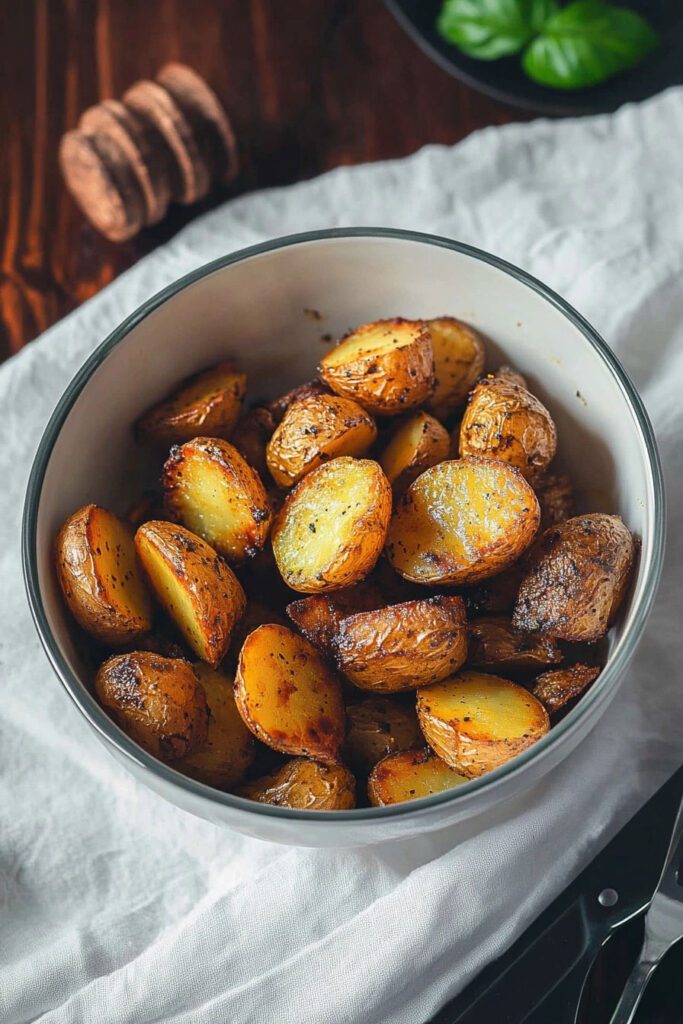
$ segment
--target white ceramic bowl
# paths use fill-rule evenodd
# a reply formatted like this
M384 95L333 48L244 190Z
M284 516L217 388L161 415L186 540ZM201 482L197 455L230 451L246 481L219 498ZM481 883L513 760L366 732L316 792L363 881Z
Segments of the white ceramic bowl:
M651 426L636 391L609 348L582 317L541 283L495 257L443 238L391 230L359 229L325 231L284 238L233 254L197 270L148 301L101 344L77 374L57 406L37 452L26 498L23 551L28 596L40 638L62 683L106 748L139 779L180 808L260 838L296 845L347 846L376 842L441 828L480 813L537 782L586 735L614 697L639 638L657 586L664 544L664 506L661 473ZM523 373L554 415L558 428L561 458L577 482L584 509L618 512L642 542L630 596L609 639L609 661L594 687L546 737L508 764L453 791L398 806L332 813L292 811L250 802L186 778L141 750L111 721L93 698L83 663L72 642L51 559L53 539L65 517L81 505L93 501L120 511L142 486L148 469L133 439L130 426L142 410L166 394L178 380L228 355L236 356L249 376L251 399L276 394L310 377L324 349L323 334L336 338L351 326L387 316L427 318L447 314L469 321L490 338L488 366L510 362Z

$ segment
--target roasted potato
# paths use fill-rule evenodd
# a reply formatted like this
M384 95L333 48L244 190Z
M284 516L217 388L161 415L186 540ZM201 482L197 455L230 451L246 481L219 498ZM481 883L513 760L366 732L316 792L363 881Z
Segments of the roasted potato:
M402 412L419 405L431 394L434 380L434 369L431 336L424 322L396 318L363 325L350 333L323 357L318 369L325 382L338 394L353 399L372 413L386 415Z
M601 671L600 667L581 664L576 664L562 668L548 671L538 676L531 690L534 695L546 708L550 714L557 712L572 700L577 697L596 680Z
M238 791L240 795L259 802L293 809L322 811L347 810L355 807L356 780L349 770L341 765L326 765L307 758L294 758L266 776L249 782Z
M287 615L303 635L328 657L334 656L334 640L337 635L339 624L344 617L357 611L368 611L380 607L385 603L383 595L377 586L365 580L357 585L329 593L310 596L290 603L286 609Z
M517 470L505 463L489 459L471 458L443 462L422 473L407 490L397 505L388 531L386 554L389 561L400 575L414 582L433 585L473 583L496 574L515 562L531 543L538 528L540 513L537 499L531 487Z
M596 640L605 634L625 594L634 558L634 539L620 517L601 513L595 513L572 518L547 530L534 548L526 574L521 583L513 616L513 625L524 632L541 633L559 639L578 642Z
M555 641L548 637L535 636L515 630L509 618L505 616L489 616L470 621L467 626L468 640L467 666L492 672L519 671L532 671L548 665L559 664L563 657Z
M184 757L173 766L182 773L221 790L229 789L241 783L253 761L255 744L253 735L245 725L236 707L232 679L223 672L219 672L200 662L192 666L205 692L209 713L208 731L205 741L194 753Z
M278 606L278 601L270 599L272 595L268 595L269 600L267 604L252 598L248 596L246 611L243 617L237 624L233 633L231 643L231 650L237 658L248 635L261 625L274 624L289 627L289 622Z
M467 633L464 604L459 596L437 596L354 614L341 620L334 643L338 667L353 684L362 689L388 693L414 689L437 681L455 673L464 662L467 654Z
M275 419L270 411L263 407L256 407L243 415L238 421L230 437L230 442L238 451L252 468L256 470L263 482L268 481L268 471L266 457L267 445L276 427Z
M365 454L376 439L377 429L373 417L354 401L336 395L320 394L297 400L287 410L282 420L275 430L267 446L266 458L270 475L280 487L289 488L314 468L338 456L360 456Z
M345 761L361 775L367 775L377 762L389 754L419 746L422 739L414 708L405 707L397 701L383 696L363 700L347 707L347 732L344 750Z
M297 386L286 393L267 403L265 407L272 415L275 425L279 424L289 408L295 402L307 398L323 394L332 394L331 390L326 383L318 378L309 381Z
M515 467L530 481L538 479L544 473L555 454L557 442L556 429L550 413L540 401L512 377L506 375L481 379L472 392L461 423L459 438L459 450L461 457L476 456L504 461Z
M425 470L449 458L450 448L450 438L445 428L434 417L423 411L418 411L401 424L387 445L380 459L380 463L395 493L400 494Z
M370 774L368 782L368 794L371 805L382 806L418 799L449 790L468 781L465 776L454 771L442 760L429 750L425 748L394 753L384 758L376 764Z
M521 581L524 575L523 559L504 571L484 581L464 589L462 594L465 604L468 617L473 618L484 615L493 615L505 612L512 613Z
M504 379L510 382L528 390L528 384L526 378L516 370L508 365L502 365L493 376L499 379Z
M151 754L167 762L177 760L201 748L207 737L209 714L204 690L190 664L186 660L166 658L150 652L142 651L110 657L99 669L95 678L95 691L101 703L125 732L136 742Z
M214 668L221 662L229 646L233 630L245 611L246 597L236 576L210 545L181 526L163 521L152 521L140 527L135 536L135 548L146 577L160 604L176 624L192 651Z
M339 589L360 582L373 568L383 548L391 512L391 488L379 465L375 461L341 457L320 466L305 476L288 495L273 525L272 547L279 570L288 586L299 592L312 593Z
M311 757L326 764L339 762L345 727L341 683L336 675L309 641L281 625L267 624L259 627L247 637L239 656L236 678L236 703L245 723L258 739L274 749L287 754Z
M527 690L504 678L479 672L466 671L417 692L417 714L422 731L430 746L448 765L468 778L477 777L500 766L534 743L549 730L549 719L545 707Z
M57 574L68 608L80 626L101 642L113 646L121 646L148 632L151 627L152 602L140 574L136 558L131 527L111 512L92 503L80 509L66 520L56 540L55 559Z
M534 485L541 511L541 532L574 516L575 502L575 495L573 486L569 477L564 474L546 474Z
M237 421L246 391L246 377L231 362L224 362L185 380L173 394L147 411L136 423L136 433L139 438L168 445L185 442L197 436L228 438Z
M204 539L229 561L240 562L262 548L266 540L271 520L271 507L263 484L258 474L245 460L235 447L221 439L198 437L182 445L173 448L164 466L162 478L166 508L170 516Z
M479 333L466 324L452 317L442 317L426 321L432 340L435 378L434 389L426 404L426 408L436 417L441 420L449 419L466 399L471 388L483 372L485 361L484 343Z

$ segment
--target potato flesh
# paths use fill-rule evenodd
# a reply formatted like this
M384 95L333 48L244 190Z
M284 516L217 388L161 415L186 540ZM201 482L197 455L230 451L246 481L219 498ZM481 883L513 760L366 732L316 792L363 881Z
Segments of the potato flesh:
M434 389L425 406L438 419L448 419L466 399L470 389L484 370L485 352L481 336L466 324L453 318L445 317L427 321L432 340L435 375Z
M389 320L363 326L339 342L322 360L322 365L326 367L342 366L361 357L385 355L393 351L413 344L426 331L423 322L409 321Z
M421 410L399 427L384 451L380 463L395 492L401 492L419 475L428 468L448 459L450 448L450 439L447 431L435 418Z
M429 750L419 749L392 754L382 759L373 769L368 780L368 793L371 804L375 806L385 806L426 797L452 789L468 781L466 777L454 771L443 761Z
M228 437L236 424L246 391L246 376L229 363L222 363L198 375L183 385L177 393L151 409L137 423L137 434L165 443L181 443L199 435L219 437Z
M293 809L325 811L352 809L355 805L355 778L343 765L323 765L307 758L295 758L268 775L248 783L240 790L240 795L259 802Z
M389 698L378 697L364 700L347 707L347 733L345 747L345 759L353 768L366 775L383 758L390 754L420 746L422 738L414 709L408 708Z

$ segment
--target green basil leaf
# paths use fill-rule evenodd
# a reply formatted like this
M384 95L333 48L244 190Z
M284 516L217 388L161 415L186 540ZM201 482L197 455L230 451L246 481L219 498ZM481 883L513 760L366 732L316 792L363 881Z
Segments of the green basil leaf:
M523 56L523 68L531 78L544 85L569 90L595 85L616 74L640 63L658 44L659 38L656 32L644 18L633 11L603 3L599 0L577 0L546 21L539 34L528 46Z
M437 29L446 40L454 44L467 55L484 60L492 60L521 51L546 22L559 9L556 0L445 0L437 22Z

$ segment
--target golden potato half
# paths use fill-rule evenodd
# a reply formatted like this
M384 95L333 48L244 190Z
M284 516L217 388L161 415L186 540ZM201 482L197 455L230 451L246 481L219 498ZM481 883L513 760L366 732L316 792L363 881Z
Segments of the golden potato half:
M182 443L200 435L210 437L228 437L237 422L246 390L246 375L238 371L232 363L224 362L184 381L172 395L146 412L136 423L136 433L139 438L167 444Z
M413 689L435 682L455 673L464 662L467 654L467 633L464 603L459 596L436 596L351 615L340 622L334 644L339 668L352 683L362 689L379 692L395 692Z
M337 635L339 624L344 617L359 611L367 611L384 605L384 598L378 587L367 581L363 581L357 585L329 593L309 596L290 603L286 609L287 615L305 637L327 656L334 656L334 641Z
M489 616L472 620L467 625L468 641L467 666L496 672L515 671L531 671L550 665L559 664L562 660L563 656L555 641L548 637L537 636L515 630L509 618L505 616Z
M422 732L432 748L448 765L468 778L477 777L500 766L541 738L549 730L549 719L546 709L529 691L504 678L473 671L465 671L432 686L417 691L417 713Z
M380 463L395 493L400 494L425 470L449 458L450 446L450 438L448 432L434 417L423 411L419 411L402 423L391 438L380 459Z
M377 762L389 754L417 747L423 741L414 708L409 708L391 698L377 697L363 700L347 707L347 734L344 748L345 760L362 775L367 775Z
M247 637L239 656L236 680L236 703L245 723L258 739L274 749L287 754L311 757L324 763L338 763L345 727L341 683L336 675L309 641L285 627L275 624L267 624L259 627Z
M266 457L267 445L275 429L276 424L273 415L266 407L256 407L243 415L238 421L230 437L230 443L236 448L246 461L259 475L262 481L268 481L268 471Z
M538 676L531 690L534 695L546 708L550 714L557 712L572 700L579 696L600 675L601 667L582 664L575 664L564 668L548 671Z
M410 581L431 585L472 583L496 574L513 563L531 543L538 528L540 513L537 499L532 489L519 472L507 464L493 460L472 458L442 462L426 471L414 481L398 503L388 531L386 554L390 563L399 574Z
M431 394L434 378L432 345L430 332L423 322L396 318L363 325L343 338L321 361L319 371L324 380L336 393L355 400L370 412L386 415L402 412L421 404Z
M266 457L271 476L280 487L290 487L317 466L338 456L360 456L366 453L376 439L377 429L373 417L354 401L336 395L320 394L297 400L287 410L268 443Z
M150 753L164 761L174 761L199 749L207 738L209 714L204 690L190 664L186 660L166 658L150 652L141 651L110 657L99 669L95 678L95 691L100 701L123 730L136 742Z
M102 643L118 646L131 642L151 629L152 602L142 579L136 559L132 528L112 513L92 503L80 509L66 520L56 540L55 559L57 574L68 608L80 626Z
M432 340L435 377L434 389L426 404L426 408L438 419L446 420L454 414L460 405L464 403L471 388L484 371L485 359L484 342L478 332L464 323L452 317L443 317L426 321Z
M320 466L306 475L287 497L275 521L272 532L272 546L278 568L286 584L298 592L312 593L343 588L358 582L372 570L383 548L391 512L391 488L379 465L375 461L341 457Z
M577 642L597 640L606 633L626 592L634 557L634 539L620 517L601 513L595 513L572 518L545 532L531 555L527 573L521 583L513 616L513 625L522 631L543 633L554 638Z
M368 781L368 794L371 804L375 806L385 806L426 797L452 789L468 781L466 777L454 771L443 761L428 749L417 749L391 754L384 758L373 768Z
M198 437L182 445L173 448L164 466L162 478L166 507L170 515L213 546L218 552L230 561L239 562L252 555L265 544L271 520L271 507L261 479L234 446L219 438Z
M288 762L275 771L261 778L249 782L240 789L239 795L259 802L293 809L326 811L354 809L356 801L356 781L351 772L341 765L325 765L306 758L296 758Z
M153 521L140 526L135 537L136 551L148 581L161 605L176 624L190 647L197 656L215 668L226 654L234 628L245 612L246 597L237 577L209 544L181 526L163 521Z

